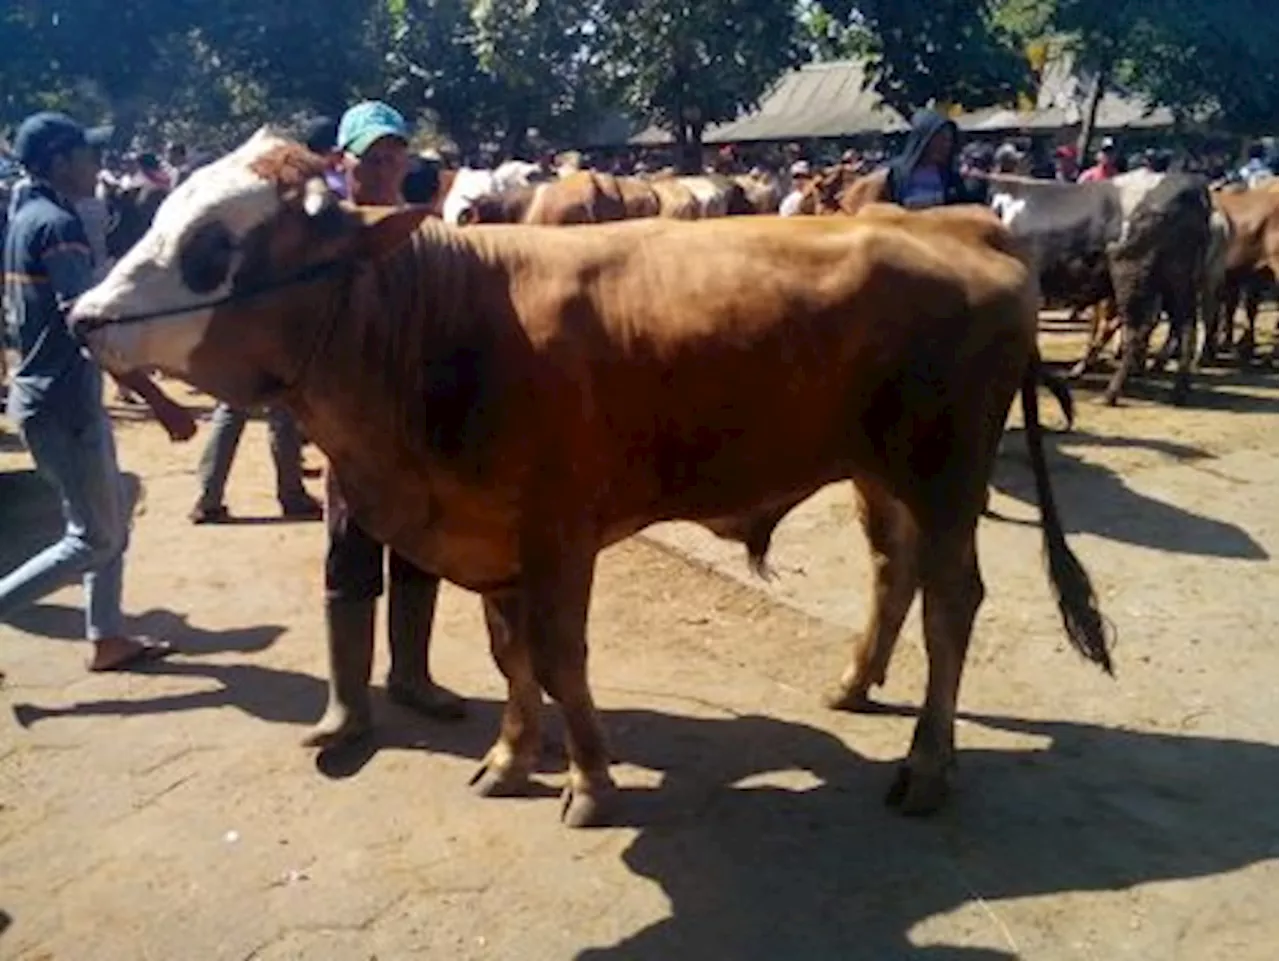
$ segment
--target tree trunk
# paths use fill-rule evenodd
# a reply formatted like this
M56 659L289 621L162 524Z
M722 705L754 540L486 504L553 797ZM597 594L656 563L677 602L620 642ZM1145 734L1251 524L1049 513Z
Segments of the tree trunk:
M680 162L681 173L688 175L698 175L702 173L702 124L688 124L686 133L682 138Z
M1093 136L1098 110L1109 79L1110 67L1109 61L1100 63L1092 80L1084 112L1077 148L1081 167L1087 166L1089 143Z

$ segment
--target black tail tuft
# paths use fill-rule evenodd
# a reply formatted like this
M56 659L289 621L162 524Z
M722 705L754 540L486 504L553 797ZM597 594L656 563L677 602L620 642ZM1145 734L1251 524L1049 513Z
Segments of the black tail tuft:
M1067 544L1051 488L1038 409L1037 383L1042 382L1053 389L1045 375L1037 352L1024 377L1021 392L1026 435L1039 503L1048 571L1068 638L1081 655L1100 666L1108 675L1115 675L1109 649L1108 629L1098 605L1098 599L1087 573ZM1064 404L1064 412L1068 412L1068 404Z

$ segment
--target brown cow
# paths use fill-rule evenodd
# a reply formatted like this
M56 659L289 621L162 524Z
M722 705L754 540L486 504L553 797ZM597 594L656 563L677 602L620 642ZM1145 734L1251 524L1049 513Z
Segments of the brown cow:
M886 201L888 197L888 167L864 174L852 166L841 164L826 169L819 173L806 188L800 211L805 214L826 215L838 214L855 215L867 205Z
M578 171L561 179L478 198L460 217L461 224L512 223L555 225L595 223L659 216L660 199L651 185L637 178L618 177L593 171Z
M759 172L750 174L736 175L729 178L742 189L745 198L753 213L760 214L776 214L783 198L781 187L777 177L766 173Z
M673 176L657 176L647 180L650 186L658 197L659 203L659 216L672 219L691 220L699 219L701 215L700 206L697 199L685 184L681 183L679 179Z
M1036 282L1006 230L984 209L947 209L909 215L888 206L855 218L732 218L693 223L656 219L555 231L500 226L458 230L424 217L423 210L355 210L339 203L323 183L320 158L265 130L179 187L142 243L76 305L69 321L110 369L160 368L234 404L284 403L328 456L361 526L418 565L484 596L494 656L510 687L499 736L473 782L483 795L522 791L539 761L541 692L558 702L566 723L569 770L562 814L571 826L604 820L615 794L608 752L587 680L587 615L597 552L661 519L694 519L748 540L759 566L772 529L791 507L832 481L854 481L875 559L875 589L866 633L832 703L856 709L884 676L907 609L922 591L929 676L923 711L889 797L906 813L927 813L942 802L953 757L957 690L982 590L975 531L1009 408L1020 395L1052 581L1069 637L1081 653L1110 670L1104 626L1087 576L1067 545L1053 499L1037 414Z
M1280 199L1275 185L1241 191L1222 191L1212 194L1212 201L1216 209L1228 218L1232 228L1225 259L1220 312L1216 309L1207 322L1203 359L1208 359L1219 347L1231 349L1235 314L1243 291L1248 327L1235 347L1242 364L1252 359L1256 337L1256 321L1262 285L1280 278Z

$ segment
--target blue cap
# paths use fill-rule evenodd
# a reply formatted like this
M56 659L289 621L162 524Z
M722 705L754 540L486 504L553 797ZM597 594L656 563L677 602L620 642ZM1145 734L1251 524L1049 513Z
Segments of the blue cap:
M83 146L98 148L107 146L113 131L108 127L86 129L64 114L46 111L29 116L20 125L14 138L14 152L21 164L28 169L46 166L57 156Z
M345 112L338 127L337 145L339 149L359 157L377 141L388 136L396 137L407 144L409 139L408 127L402 115L392 107L380 101L365 101L352 107Z

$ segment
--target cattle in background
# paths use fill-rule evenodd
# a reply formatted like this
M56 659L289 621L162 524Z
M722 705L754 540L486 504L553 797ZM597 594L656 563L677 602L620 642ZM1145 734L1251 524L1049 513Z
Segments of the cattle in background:
M169 193L168 189L146 182L121 187L113 185L105 187L103 195L108 210L107 253L111 261L118 260L141 239L153 221L157 211Z
M645 178L659 199L659 217L686 220L700 219L701 213L700 205L692 192L674 176L657 176Z
M439 213L445 222L456 225L463 222L463 215L476 200L482 197L491 197L510 191L527 187L547 178L539 165L520 161L509 161L492 170L463 167L454 172L444 188L447 192L440 204Z
M734 175L730 179L742 188L746 200L751 212L757 214L777 214L784 195L780 180L774 175L760 170L748 174Z
M831 215L841 214L852 216L868 205L887 201L889 168L885 167L868 172L864 166L841 163L823 170L806 185L805 195L801 203L800 214Z
M717 174L698 175L677 177L678 181L688 188L698 202L702 219L732 216L749 215L756 212L742 185L728 177Z
M514 223L546 225L564 225L607 222L660 216L661 199L649 183L638 178L620 177L593 171L580 171L559 179L474 198L460 216L459 224Z
M1220 295L1209 316L1202 361L1210 361L1221 350L1231 350L1233 345L1242 364L1251 363L1256 341L1256 318L1264 287L1280 279L1280 191L1274 183L1254 189L1215 192L1212 199L1217 212L1230 221L1231 231L1224 259ZM1245 302L1247 326L1238 343L1234 344L1234 319L1242 294ZM1270 362L1275 363L1275 347Z
M1038 269L1044 297L1084 308L1112 296L1122 325L1122 359L1103 394L1107 404L1115 404L1129 375L1143 368L1151 330L1163 306L1174 332L1184 333L1172 393L1174 403L1184 403L1190 388L1195 323L1210 242L1210 203L1206 182L1200 177L1139 170L1102 182L1079 184L994 175L985 179L989 202L1016 236L1026 244ZM1097 358L1101 345L1094 341L1073 374L1088 368Z
M1036 281L1016 243L990 212L971 207L909 214L886 206L849 219L751 217L689 223L661 218L560 230L457 230L425 218L425 210L357 210L338 204L300 147L264 131L189 183L146 238L73 308L71 324L112 371L158 368L237 406L283 403L328 456L360 526L422 568L484 595L492 652L510 687L499 736L472 783L485 796L523 792L540 759L542 694L551 695L564 715L569 766L561 817L572 826L607 821L617 800L608 749L587 678L587 617L597 554L660 519L691 519L744 539L762 569L772 530L790 509L830 482L855 483L876 572L868 628L829 705L867 710L872 687L883 683L907 611L922 592L929 681L911 747L887 795L905 813L931 813L947 795L960 679L983 591L976 528L1010 405L1020 397L1051 580L1069 638L1080 653L1110 671L1106 630L1091 583L1067 544L1055 505L1037 413Z

